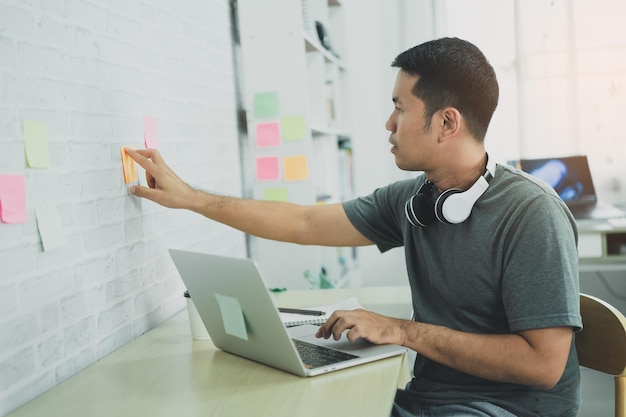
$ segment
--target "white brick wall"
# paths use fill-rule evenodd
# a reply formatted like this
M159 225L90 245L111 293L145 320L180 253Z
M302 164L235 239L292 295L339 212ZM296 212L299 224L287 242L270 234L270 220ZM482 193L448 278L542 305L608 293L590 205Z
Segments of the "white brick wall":
M230 20L229 0L106 0L0 0L0 173L22 174L26 177L28 222L23 225L0 224L0 417L129 342L184 308L183 285L166 251L172 247L245 256L245 238L239 233L185 211L169 210L128 195L122 177L119 147L125 145L143 148L143 115L155 117L161 150L172 167L190 184L228 194L241 195L241 184ZM68 244L63 248L43 252L33 211L37 203L57 203ZM25 119L46 124L50 156L50 169L30 169L25 165L22 124Z

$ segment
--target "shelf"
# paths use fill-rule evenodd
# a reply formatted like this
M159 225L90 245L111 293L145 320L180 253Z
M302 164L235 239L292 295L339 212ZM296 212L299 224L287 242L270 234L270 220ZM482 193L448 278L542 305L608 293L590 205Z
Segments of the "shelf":
M346 131L339 129L331 127L327 127L319 125L312 125L310 127L313 137L325 135L333 136L337 136L341 139L350 139L350 134Z
M303 32L303 36L305 45L305 50L308 52L317 52L323 55L326 62L331 63L337 66L340 70L345 71L346 69L344 64L340 59L325 48L322 45L316 37L311 34L307 32Z
M593 226L584 225L579 228L579 257L581 262L622 262L626 261L626 228L621 227L617 228L611 227L608 223L604 223Z
M301 205L333 203L353 198L352 166L352 144L350 130L350 113L348 103L350 74L341 58L334 53L344 57L346 42L346 11L340 0L237 0L238 9L244 86L249 143L247 152L252 172L245 179L254 199L285 201ZM275 287L302 288L307 286L302 274L326 271L334 282L343 282L355 268L355 251L351 249L303 246L263 239L251 238L249 242L250 253L271 280L268 285ZM320 21L326 32L329 43L320 41L315 23ZM286 121L298 120L297 126L293 125L282 124Z

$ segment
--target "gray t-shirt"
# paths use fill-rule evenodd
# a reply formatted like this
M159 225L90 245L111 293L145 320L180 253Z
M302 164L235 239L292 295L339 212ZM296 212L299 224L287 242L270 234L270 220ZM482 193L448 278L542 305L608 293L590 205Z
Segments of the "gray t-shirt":
M427 227L413 227L404 214L405 202L414 195L425 180L423 175L415 179L400 181L376 190L370 195L345 202L344 209L354 226L383 252L394 247L404 246L408 273L412 295L415 320L473 333L508 334L524 330L560 326L570 326L578 330L582 327L579 306L577 227L574 219L564 203L549 186L518 170L507 166L499 166L488 188L475 204L469 219L460 224L450 225L437 222ZM519 416L576 415L580 401L580 377L575 347L573 342L563 379L552 389L547 391L527 386L490 381L459 372L418 355L414 368L415 377L407 390L399 390L396 400L407 403L416 402L427 404L489 401Z

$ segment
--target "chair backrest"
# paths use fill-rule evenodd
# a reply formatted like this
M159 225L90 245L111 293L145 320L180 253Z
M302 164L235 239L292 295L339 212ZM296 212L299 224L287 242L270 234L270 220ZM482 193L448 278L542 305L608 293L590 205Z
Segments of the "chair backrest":
M576 334L575 342L580 365L598 371L615 376L615 417L626 417L626 317L618 310L607 302L586 294L580 294L580 301L581 313L584 329Z

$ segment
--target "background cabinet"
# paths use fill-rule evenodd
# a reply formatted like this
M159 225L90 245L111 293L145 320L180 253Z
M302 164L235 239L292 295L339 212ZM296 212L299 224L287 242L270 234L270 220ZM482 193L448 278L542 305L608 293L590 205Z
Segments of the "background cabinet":
M614 219L616 222L606 222L594 224L579 224L579 258L582 263L613 262L626 263L626 222L622 219Z
M348 71L342 61L344 40L343 35L345 11L338 0L237 0L238 9L243 83L249 142L246 161L253 198L306 204L330 204L352 197L352 143L348 113L346 108ZM306 276L315 281L320 275L338 286L348 286L354 270L355 251L349 248L331 248L309 247L251 238L249 242L251 255L259 264L269 285L273 287L307 288Z

